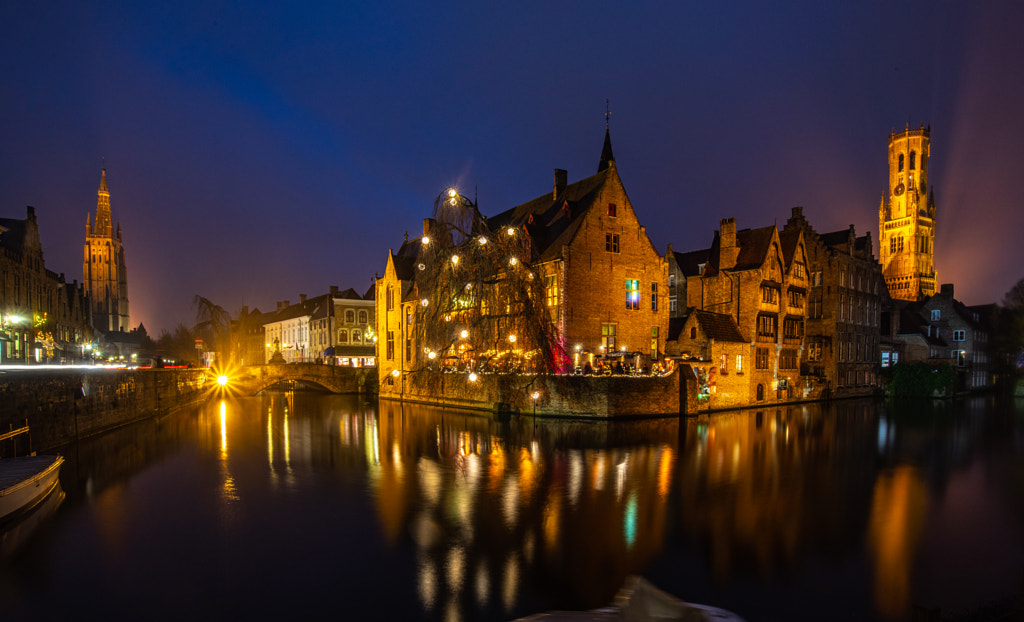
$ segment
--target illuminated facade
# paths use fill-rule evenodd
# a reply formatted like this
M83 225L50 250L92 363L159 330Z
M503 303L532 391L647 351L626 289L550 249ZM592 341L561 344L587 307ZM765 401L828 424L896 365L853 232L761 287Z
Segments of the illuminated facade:
M936 275L934 267L935 211L934 191L928 186L928 173L930 153L930 129L922 124L921 128L890 134L888 154L889 181L887 196L882 199L879 210L880 261L886 284L892 298L914 301L929 297L935 293Z
M84 248L83 283L90 300L94 328L103 332L127 332L131 329L130 322L125 258L120 223L114 230L110 205L110 195L107 185L105 168L101 174L95 224L91 223L89 214L86 225L86 242Z
M459 288L462 293L451 294L472 304L472 311L455 311L442 321L467 321L464 315L504 317L505 326L527 328L515 309L542 307L552 327L545 340L565 356L557 364L559 370L581 365L603 355L626 356L627 363L648 364L663 355L669 315L667 295L668 265L652 245L627 196L616 167L607 131L597 173L570 185L566 170L555 169L553 191L475 224L469 247L450 246L451 229L440 230L437 219L425 220L423 238L405 241L397 252L390 252L384 276L377 280L378 355L382 395L403 393L406 374L421 369L430 353L444 359L458 358L458 370L474 369L481 360L466 360L461 350L453 353L418 341L429 329L416 330L441 301L429 299L438 286L427 282L438 244L463 257L462 262L436 274L454 275L475 251L478 263L496 259L482 254L484 249L510 249L523 260L515 266L516 256L504 257L507 266L495 271L490 282L481 282L479 274L459 274ZM514 348L527 353L543 340L509 330L499 336L503 340L519 339ZM501 297L485 302L479 286L505 290ZM528 360L522 369L541 369ZM511 278L530 277L511 286ZM483 347L475 351L489 357ZM465 199L453 193L452 201ZM452 263L459 258L445 255Z

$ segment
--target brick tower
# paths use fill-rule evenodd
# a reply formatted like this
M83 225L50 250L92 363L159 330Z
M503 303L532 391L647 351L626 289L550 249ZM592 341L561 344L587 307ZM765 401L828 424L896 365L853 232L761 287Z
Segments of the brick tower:
M935 209L934 194L928 185L928 165L930 153L930 129L922 124L920 128L912 130L907 127L903 132L890 134L888 155L889 175L888 190L879 207L879 230L880 250L879 255L885 281L892 299L917 300L929 297L935 293L936 273L934 268Z
M118 222L115 234L112 224L109 194L104 167L101 174L101 183L99 189L95 225L91 227L89 214L87 215L86 238L84 249L83 282L90 301L94 328L103 332L130 331L130 326L126 268L121 229Z

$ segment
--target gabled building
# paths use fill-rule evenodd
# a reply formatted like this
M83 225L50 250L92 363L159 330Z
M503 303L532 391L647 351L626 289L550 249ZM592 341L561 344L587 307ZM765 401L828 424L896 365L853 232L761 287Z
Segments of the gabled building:
M941 284L940 292L927 299L921 307L922 313L939 336L950 345L949 357L958 374L958 390L963 391L987 388L992 386L991 350L991 328L984 321L990 314L989 304L970 308L954 298L954 284Z
M266 360L270 361L275 352L279 352L286 363L312 362L321 359L310 339L310 321L321 307L330 304L329 294L307 299L306 294L301 294L298 304L293 305L288 301L278 302L276 312L264 318L264 333L267 341Z
M833 395L865 395L875 393L881 358L880 337L880 316L888 294L880 266L874 259L871 235L857 236L854 227L824 234L817 233L803 215L803 208L795 206L780 235L787 260L796 250L801 234L805 245L806 265L793 267L807 276L806 347L801 361L803 374L823 381Z
M750 403L750 388L746 376L750 371L750 339L741 333L733 316L690 308L684 318L678 318L679 332L669 336L678 356L690 363L697 373L698 399L702 402L714 401L715 408L741 407Z
M86 290L76 282L66 283L64 275L46 269L35 212L33 206L27 206L25 219L0 218L0 363L76 362L84 357L86 344L92 341L93 333Z
M631 359L648 365L663 355L668 324L667 263L654 248L636 214L618 173L607 130L597 173L570 185L567 170L555 169L552 191L482 221L482 229L474 233L485 243L488 236L508 236L520 241L517 247L529 257L531 283L535 277L541 285L538 294L553 326L553 343L565 356L566 368L592 362L595 357L629 354ZM407 372L422 367L425 345L417 342L416 321L425 314L420 307L431 302L420 298L431 288L420 279L424 241L434 237L431 219L425 220L423 240L405 241L397 252L390 252L384 276L378 279L376 289L379 364L382 395L402 392L399 379ZM497 287L505 276L494 274ZM483 307L473 313L495 313ZM474 364L460 358L459 364Z
M687 307L731 318L747 344L746 353L732 352L725 359L727 369L742 369L730 383L729 399L722 399L711 393L709 407L714 408L805 398L820 389L801 374L799 363L804 347L804 327L808 289L807 261L802 232L787 234L787 251L775 226L737 231L735 219L729 218L723 220L706 255L707 259L699 273L686 278ZM702 251L696 254L688 254L693 260L676 255L676 265L701 264ZM684 326L676 346L681 353L691 339ZM721 363L721 353L714 352L711 364ZM716 376L721 377L722 369L714 369Z

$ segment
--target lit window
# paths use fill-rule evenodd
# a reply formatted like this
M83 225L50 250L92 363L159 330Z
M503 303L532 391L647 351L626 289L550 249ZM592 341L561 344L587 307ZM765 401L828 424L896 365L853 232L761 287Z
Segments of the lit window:
M657 303L657 284L652 282L651 289L651 311L657 311L658 306Z
M602 346L605 352L611 352L615 350L616 338L616 332L617 324L602 324Z
M638 310L640 297L639 288L639 281L634 279L627 279L626 284L626 309Z
M546 305L550 307L554 307L558 305L558 292L557 275L548 275L545 279Z

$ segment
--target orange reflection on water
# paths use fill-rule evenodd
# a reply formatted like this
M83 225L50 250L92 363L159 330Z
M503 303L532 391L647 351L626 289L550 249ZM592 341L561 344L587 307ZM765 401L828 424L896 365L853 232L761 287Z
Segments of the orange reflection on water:
M663 500L667 498L671 487L672 479L672 472L675 458L671 447L663 446L661 454L658 469L658 494Z
M892 473L880 475L875 483L869 523L868 546L875 563L875 601L878 612L884 617L894 619L906 617L910 613L912 564L922 535L926 513L927 491L917 469L906 464L895 468Z

